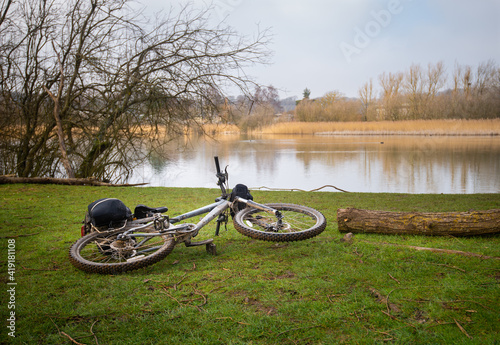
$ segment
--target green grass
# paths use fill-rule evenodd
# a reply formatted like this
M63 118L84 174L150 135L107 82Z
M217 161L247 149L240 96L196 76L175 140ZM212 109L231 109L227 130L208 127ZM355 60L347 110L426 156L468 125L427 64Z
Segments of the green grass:
M201 189L77 187L45 185L1 185L0 190L0 278L4 287L0 293L0 317L6 321L8 315L7 236L16 236L16 338L9 338L5 321L1 329L0 343L27 344L74 344L68 337L85 344L297 344L367 343L422 344L496 344L500 338L499 322L500 300L500 260L418 251L402 246L386 246L384 242L473 252L489 256L500 256L499 236L469 238L367 235L356 235L352 244L340 242L342 235L337 231L336 212L338 208L353 207L379 210L444 212L500 208L500 194L468 195L347 194L342 193L252 192L257 202L290 202L308 205L322 211L328 219L327 229L319 236L302 242L278 244L253 240L237 233L231 222L215 241L219 255L211 256L201 247L188 248L180 245L164 260L150 267L117 276L91 275L75 269L68 261L68 248L79 236L81 222L88 204L101 197L119 197L132 209L138 203L170 207L169 215L173 216L212 202L217 195L217 190ZM200 240L214 235L215 223L200 233Z

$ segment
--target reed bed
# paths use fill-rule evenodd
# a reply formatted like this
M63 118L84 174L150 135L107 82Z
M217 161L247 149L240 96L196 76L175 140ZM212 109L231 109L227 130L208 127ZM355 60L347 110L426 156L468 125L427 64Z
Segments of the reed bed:
M486 120L419 120L397 121L359 122L283 122L274 124L255 131L252 133L273 134L298 134L321 135L495 135L500 135L500 119L490 119Z
M232 124L203 124L202 127L203 132L210 135L223 134L235 134L240 133L240 130L236 125Z

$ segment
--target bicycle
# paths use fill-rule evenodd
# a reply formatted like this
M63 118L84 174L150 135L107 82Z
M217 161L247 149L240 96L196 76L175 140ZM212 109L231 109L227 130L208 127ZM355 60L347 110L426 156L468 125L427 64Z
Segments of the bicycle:
M183 243L188 247L204 245L210 254L216 255L216 247L212 239L196 242L191 241L203 227L216 218L215 236L218 236L221 224L227 224L229 217L228 212L232 215L234 226L239 233L254 239L278 242L288 242L308 239L320 234L326 228L326 219L322 213L312 208L296 204L278 203L261 204L253 201L251 197L245 198L237 193L228 193L228 177L227 166L221 171L218 157L214 157L216 169L217 184L221 190L221 195L211 204L172 218L163 214L168 211L168 207L153 208L141 205L141 218L125 222L119 228L109 228L104 230L91 226L90 232L79 239L70 247L69 256L71 263L77 268L86 272L105 274L115 274L133 270L157 263L171 253L177 244ZM206 214L198 223L181 223L183 220Z

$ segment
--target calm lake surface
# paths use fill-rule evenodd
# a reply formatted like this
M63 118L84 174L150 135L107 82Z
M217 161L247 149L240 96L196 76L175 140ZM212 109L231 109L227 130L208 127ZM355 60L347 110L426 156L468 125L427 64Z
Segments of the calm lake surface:
M228 165L230 187L242 182L252 189L258 187L311 190L327 185L333 185L341 189L354 192L435 193L500 193L500 137L466 136L462 137L448 136L283 136L262 135L258 136L228 135L212 140L192 137L181 142L172 143L164 152L168 159L152 156L148 163L136 169L130 183L147 183L151 186L217 188L213 158L218 154L222 166ZM332 187L322 191L336 191Z

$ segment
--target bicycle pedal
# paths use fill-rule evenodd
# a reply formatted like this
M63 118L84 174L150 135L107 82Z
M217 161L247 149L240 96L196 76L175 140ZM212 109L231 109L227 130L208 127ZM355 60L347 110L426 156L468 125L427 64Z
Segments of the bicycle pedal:
M210 244L206 244L206 249L207 253L208 253L215 256L216 254L217 256L216 245L213 243L208 243Z

